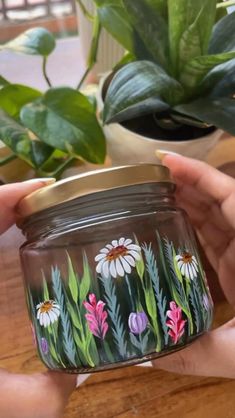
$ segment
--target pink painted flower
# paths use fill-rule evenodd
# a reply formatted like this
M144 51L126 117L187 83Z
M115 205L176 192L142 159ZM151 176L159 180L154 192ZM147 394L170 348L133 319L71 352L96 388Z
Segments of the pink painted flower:
M170 310L167 311L167 316L169 319L166 323L166 324L170 329L168 332L174 343L175 344L178 342L184 333L185 329L184 329L186 321L182 319L182 309L176 305L177 304L173 301L171 302L170 303Z
M105 303L101 300L97 302L95 294L90 294L89 297L89 302L85 301L84 304L85 307L88 312L85 316L88 323L89 328L92 333L92 334L101 339L104 339L106 334L108 330L108 323L106 322L108 315L106 311L104 310L105 304Z

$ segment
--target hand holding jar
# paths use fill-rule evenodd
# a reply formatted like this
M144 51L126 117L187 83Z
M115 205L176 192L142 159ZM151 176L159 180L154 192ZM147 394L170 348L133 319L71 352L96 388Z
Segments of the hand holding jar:
M57 418L61 417L69 396L76 385L76 375L71 376L67 374L60 374L50 371L44 373L31 375L15 374L11 373L4 369L0 369L0 388L1 392L0 401L0 416L6 418L45 418L43 417ZM54 179L36 179L28 182L6 185L0 187L0 233L4 233L16 221L16 206L23 197L30 193L55 181Z

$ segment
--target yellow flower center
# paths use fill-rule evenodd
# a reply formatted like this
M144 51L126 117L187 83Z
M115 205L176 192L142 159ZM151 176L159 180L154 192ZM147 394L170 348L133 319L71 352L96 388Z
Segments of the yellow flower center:
M188 262L189 264L192 263L192 255L189 253L183 253L182 255L182 259L183 263L187 264Z
M53 306L53 302L51 301L45 301L40 308L40 313L45 313L49 312L52 308Z
M124 256L128 254L128 250L125 246L121 245L120 245L116 247L111 249L107 255L106 254L106 259L109 261L115 260L121 256Z

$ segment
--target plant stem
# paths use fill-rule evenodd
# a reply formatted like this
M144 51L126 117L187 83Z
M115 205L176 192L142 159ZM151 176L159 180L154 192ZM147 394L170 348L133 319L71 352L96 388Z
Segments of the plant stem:
M37 172L38 175L48 177L53 177L58 178L59 176L68 165L72 164L72 162L76 159L73 157L68 157L63 163L58 166L55 170L51 172L47 172L40 169Z
M84 5L82 0L76 0L77 4L80 6L81 10L84 15L88 20L92 21L94 20L94 16L88 12L88 11Z
M87 62L87 68L79 83L77 87L77 90L79 90L84 82L87 76L94 66L97 60L97 55L99 44L100 36L102 27L101 26L98 15L96 15L94 19L93 28L93 33L92 37L91 46Z
M220 8L227 8L227 7L235 5L235 0L228 0L230 1L226 1L219 3L216 5L217 9Z
M44 56L43 59L43 64L42 68L43 72L43 75L49 87L53 86L52 85L49 78L47 74L46 67L47 61L47 57Z
M18 158L17 157L15 154L10 154L10 155L4 158L0 159L0 166L2 166L9 163L14 160Z

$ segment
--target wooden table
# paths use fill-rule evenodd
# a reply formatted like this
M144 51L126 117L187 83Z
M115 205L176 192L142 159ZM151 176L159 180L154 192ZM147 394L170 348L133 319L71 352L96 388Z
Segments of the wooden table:
M172 418L200 418L204 416L208 418L235 418L235 381L221 379L180 376L151 368L139 367L130 367L123 369L94 375L74 392L65 412L65 418L109 418L113 417L126 418L138 417L145 418L157 417ZM14 227L0 238L0 336L0 367L5 367L12 371L28 373L36 371L42 371L43 367L37 357L32 341L31 332L28 321L21 278L21 274L17 248L24 241L21 233ZM213 165L222 166L224 170L235 176L235 139L224 139L209 156L208 161ZM221 324L234 315L232 311L225 301L216 302L215 325ZM221 298L217 291L216 277L209 271L211 287L217 301Z

